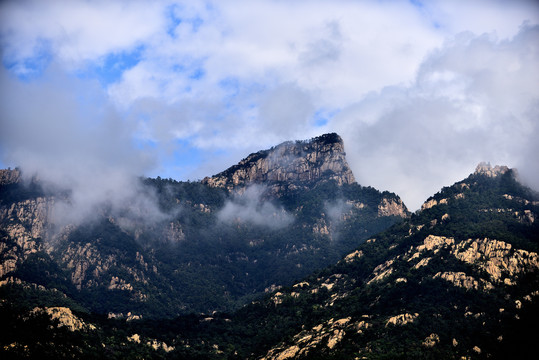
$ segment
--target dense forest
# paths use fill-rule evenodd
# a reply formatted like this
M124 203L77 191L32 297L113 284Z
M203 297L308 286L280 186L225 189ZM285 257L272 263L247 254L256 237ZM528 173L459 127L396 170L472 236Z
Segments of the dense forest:
M120 301L136 305L123 291L96 293L75 289L65 270L44 253L37 252L15 273L22 283L8 283L0 288L2 325L7 330L2 338L3 358L88 358L239 359L254 358L279 359L366 358L370 359L423 358L533 358L538 329L539 262L537 255L539 223L534 220L539 212L538 194L518 183L510 170L493 177L478 173L442 190L427 200L423 209L404 220L391 217L381 218L366 210L378 204L381 196L395 196L357 185L338 186L333 182L320 183L309 191L290 191L270 200L273 208L295 214L293 225L271 228L246 223L239 219L231 224L221 224L215 213L198 211L199 204L220 209L232 196L221 189L209 188L198 183L184 183L160 179L144 180L158 193L162 210L173 208L178 198L188 205L176 216L186 238L178 244L164 243L152 253L155 259L174 259L178 264L190 259L192 265L166 269L160 261L160 277L147 279L156 292L140 308L141 312L151 306L153 313L140 319L110 318L104 310L114 308ZM135 267L136 253L155 247L155 239L142 235L136 240L107 221L78 229L71 234L70 242L99 238L102 252L122 251L122 260ZM336 200L359 201L366 206L332 224L332 233L307 236L301 232L302 227L330 216L327 203ZM155 284L175 272L182 274L170 286L171 298L187 298L207 309L224 303L220 310L211 312L186 310L186 314L167 319L171 305ZM53 320L35 307L67 307L83 325L73 332L58 319ZM314 252L294 250L308 241L325 255L315 259ZM217 283L228 288L225 294L216 285L201 296L198 288ZM272 288L264 296L264 287L286 277L282 287ZM231 265L239 261L246 261L240 272ZM202 275L208 281L200 285L194 275ZM181 293L180 289L190 288L192 299ZM256 248L245 244L255 239L260 240ZM189 253L187 243L198 241ZM313 270L294 267L298 262ZM254 277L263 279L260 283L250 282Z

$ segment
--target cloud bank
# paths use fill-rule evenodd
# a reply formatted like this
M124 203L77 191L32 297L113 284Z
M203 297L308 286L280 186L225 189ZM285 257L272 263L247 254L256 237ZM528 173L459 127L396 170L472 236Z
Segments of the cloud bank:
M518 168L523 180L537 189L539 185L539 163L533 149L537 150L539 106L539 26L524 26L514 38L499 40L493 36L464 33L449 41L428 56L419 68L415 82L409 86L394 86L385 88L344 109L332 120L332 124L343 136L352 167L359 182L376 185L399 193L411 208L418 208L421 201L441 188L438 179L446 179L446 185L459 180L471 173L480 161L489 161L494 164L504 164Z
M350 164L359 183L397 192L411 209L417 208L429 195L469 174L480 160L518 167L523 178L537 188L537 132L538 84L537 27L539 23L539 5L533 1L346 1L282 1L278 0L194 1L167 0L9 1L0 2L0 42L2 63L0 125L3 134L0 157L4 166L23 166L29 171L48 171L51 181L78 183L85 189L103 188L102 194L111 193L110 185L100 183L90 174L103 173L124 189L135 174L190 179L199 179L223 170L252 152L289 140L310 138L326 132L338 132L344 139ZM69 172L85 174L80 180L69 179Z
M39 80L27 83L18 81L5 71L0 71L2 120L2 129L0 133L0 146L4 159L21 167L26 177L37 176L46 188L67 190L70 195L68 200L56 200L53 222L61 225L95 219L96 215L105 209L116 217L144 219L150 221L165 218L157 207L149 190L143 188L139 180L140 175L153 166L154 159L150 151L138 149L134 146L132 138L133 128L121 119L94 82L72 79L53 66Z

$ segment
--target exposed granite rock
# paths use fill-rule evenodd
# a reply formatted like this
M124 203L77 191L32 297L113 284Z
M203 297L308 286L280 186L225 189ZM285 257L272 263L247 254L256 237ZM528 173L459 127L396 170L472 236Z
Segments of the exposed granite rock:
M0 222L7 230L12 239L20 239L20 241L26 241L32 238L44 237L47 229L47 222L54 206L54 199L47 197L37 197L39 198L26 200L14 203L8 206L4 206L0 208ZM21 230L15 229L22 224L25 228Z
M417 269L424 266L427 266L429 262L432 258L428 257L424 258L423 258L415 265L414 265L413 269Z
M422 204L421 209L422 211L433 207L439 205L446 204L448 203L448 199L444 198L442 199L439 200L439 201L435 199L430 199L426 201L426 202Z
M423 342L422 345L428 348L428 347L432 347L439 343L440 341L439 335L435 333L431 333Z
M43 249L43 244L39 239L45 237L49 229L48 218L54 204L53 198L37 197L39 198L21 201L0 207L0 225L7 234L6 238L0 242L0 278L16 270L18 265L24 261L27 256Z
M401 199L391 199L383 198L381 202L378 206L378 216L398 216L404 218L408 217L408 212L406 207Z
M454 243L454 239L441 236L430 235L425 238L423 245L418 246L417 249L420 252L425 250L432 251L430 250L435 251L443 247L453 245Z
M71 272L71 282L79 289L91 286L92 282L88 280L94 277L98 277L117 262L116 256L110 255L104 259L101 255L98 249L92 243L78 244L70 244L62 256L62 261Z
M0 185L5 185L14 183L18 183L21 179L21 172L17 169L1 169L0 172Z
M333 133L320 136L307 141L285 142L271 149L251 154L236 165L212 177L203 179L202 183L215 187L221 187L229 190L255 183L287 182L291 183L298 182L316 182L326 180L334 180L341 184L350 184L356 181L346 160L343 141L338 135Z
M406 256L409 256L408 261L411 261L420 257L423 252L428 251L433 251L435 255L441 249L450 246L454 245L455 242L453 238L444 237L442 236L428 235L424 240L423 244L409 250L406 254ZM430 259L423 258L414 268L419 268L419 267L427 265Z
M154 339L152 339L146 343L147 345L152 347L154 350L158 350L161 349L166 352L169 352L174 350L176 348L173 346L169 346L164 342Z
M497 165L494 167L491 166L490 163L482 162L476 167L474 174L484 175L490 177L496 177L496 176L505 174L509 169L507 166L501 166Z
M117 276L113 276L108 287L109 290L115 290L113 289L120 290L133 291L133 286L129 283L128 283L123 279L118 278Z
M293 344L277 346L269 351L261 360L281 360L293 358L299 358L305 356L311 352L318 352L318 350L332 350L339 344L347 333L355 332L361 334L363 330L368 329L372 325L364 320L355 322L350 317L335 320L331 319L324 323L319 324L308 330L304 330L294 336L292 340Z
M172 346L168 346L165 342L159 341L155 339L148 339L148 341L146 341L146 344L151 347L155 350L163 349L166 353L172 351L176 348ZM127 341L135 343L140 344L142 343L140 335L136 333L132 335L127 337Z
M409 324L407 323L412 323L416 320L415 319L420 315L416 313L415 314L403 313L405 314L400 314L389 318L386 323L386 327L390 325L400 325L398 326Z
M379 281L383 279L393 273L392 263L393 264L394 263L394 259L390 259L382 264L378 265L373 271L372 277L367 284L370 284L374 282Z
M425 210L437 205L438 204L437 200L433 199L429 199L431 200L428 200L424 203L422 204L421 209L421 210Z
M344 257L345 262L350 263L357 260L358 259L363 255L363 252L361 250L357 250L353 252Z
M6 275L13 272L17 269L17 263L18 257L14 257L9 258L4 254L2 254L2 261L0 264L0 278L2 278ZM8 254L12 256L14 255L10 254Z
M87 324L72 313L71 309L66 307L46 307L44 308L35 308L32 312L33 314L42 313L46 313L50 318L54 320L58 320L60 327L66 327L71 331L90 330L94 330L97 328L91 324Z
M456 286L468 289L481 290L487 291L493 289L493 285L489 282L482 279L478 282L473 276L468 276L463 272L439 272L433 276L436 278L440 278L452 283Z
M503 282L509 285L513 284L514 278L520 274L531 271L537 271L539 268L539 257L537 253L519 249L512 249L511 244L501 241L488 239L484 239L466 240L456 245L452 252L456 258L466 263L473 264L486 271L493 282Z

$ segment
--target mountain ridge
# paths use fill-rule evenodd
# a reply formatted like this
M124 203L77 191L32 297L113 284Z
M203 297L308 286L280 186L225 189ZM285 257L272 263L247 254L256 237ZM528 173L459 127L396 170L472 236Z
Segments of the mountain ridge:
M5 282L22 280L48 286L57 282L54 278L61 278L70 296L80 299L89 310L127 317L129 313L139 316L175 316L181 313L232 310L269 289L285 285L339 259L342 255L372 234L408 216L408 211L397 195L363 187L356 183L346 162L342 141L337 134L329 134L307 141L289 142L262 152L267 159L282 151L290 155L286 167L274 160L280 174L297 174L297 164L305 164L308 155L314 159L306 169L331 167L327 161L336 163L340 172L317 171L315 178L298 178L292 182L264 177L238 183L234 191L198 182L178 182L171 179L143 179L147 194L153 194L160 211L168 216L157 222L145 222L137 209L112 213L109 206L96 210L92 221L58 227L51 218L59 201L69 201L68 193L48 193L39 186L39 181L23 182L19 170L4 171L6 178L18 180L3 186L0 201L0 221L5 245L0 250L0 281ZM38 277L26 270L42 257L52 266L58 266L63 273ZM231 174L251 163L250 160L227 172ZM167 296L157 296L160 291ZM339 181L341 174L346 181Z
M38 356L45 352L53 358L69 358L75 350L82 358L259 359L267 360L364 358L369 359L422 358L431 359L533 358L539 326L539 196L518 182L513 168L480 164L474 173L430 196L417 213L385 215L400 199L396 195L326 178L291 187L278 180L267 185L276 189L272 196L264 198L263 182L240 181L230 188L158 179L144 180L156 192L162 210L173 210L182 205L174 219L160 224L163 233L147 227L128 231L119 227L115 218L103 218L99 226L74 227L52 247L37 236L46 225L32 222L46 213L38 208L39 198L14 187L0 202L2 275L0 279L0 321L13 325L13 331L1 340L0 351L11 357ZM295 220L281 227L269 227L251 220L250 215L257 213L264 219L275 213L290 215ZM235 298L235 306L215 306ZM160 248L152 237L163 237L164 245ZM225 208L233 211L231 218L222 215ZM30 340L24 333L34 334Z

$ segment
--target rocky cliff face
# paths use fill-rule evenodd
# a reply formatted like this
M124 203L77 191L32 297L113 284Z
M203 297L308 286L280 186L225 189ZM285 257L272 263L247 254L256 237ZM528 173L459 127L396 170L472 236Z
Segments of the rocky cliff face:
M210 178L206 178L201 182L213 187L221 187L229 190L255 183L270 183L285 182L293 184L315 182L326 180L335 180L339 184L349 184L354 183L355 179L345 157L344 145L342 139L335 133L320 136L307 141L285 142L271 149L251 154L236 165Z
M43 249L43 244L40 240L45 237L48 230L49 223L47 221L48 214L51 212L54 201L52 198L38 197L39 198L25 200L4 206L0 206L0 225L4 233L1 239L0 246L0 278L1 278L15 271L25 260L29 255Z
M12 170L10 169L1 169L0 172L0 185L5 185L19 182L21 178L21 174L19 170L17 169Z
M490 163L482 162L476 167L474 174L478 175L484 175L490 177L496 177L496 176L505 174L509 169L507 166L503 166L497 165L493 167L492 167Z

